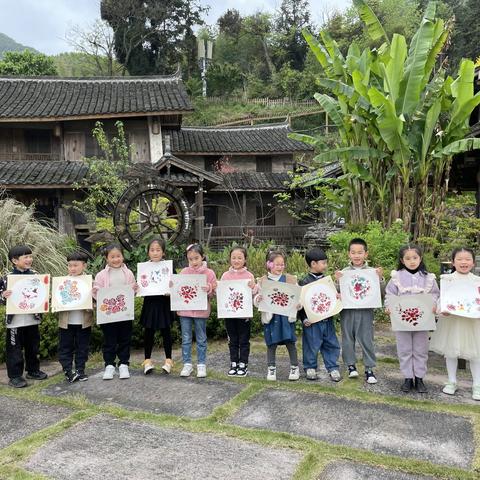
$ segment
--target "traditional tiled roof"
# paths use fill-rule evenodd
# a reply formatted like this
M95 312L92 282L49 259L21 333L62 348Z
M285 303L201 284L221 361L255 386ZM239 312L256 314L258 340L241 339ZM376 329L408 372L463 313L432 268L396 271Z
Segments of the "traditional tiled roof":
M292 131L287 123L250 126L232 127L183 127L179 130L163 130L163 136L170 136L171 144L171 151L175 154L185 154L189 153L200 154L211 154L256 153L263 154L312 151L313 149L310 145L288 138L288 134Z
M45 121L134 116L162 114L191 111L192 107L180 77L174 76L65 78L55 77L0 77L0 121Z
M83 162L76 161L72 162L60 161L0 161L0 185L5 187L14 186L39 188L41 186L50 187L55 186L58 188L70 188L72 184L84 178L87 172L88 168Z
M274 192L285 191L287 188L285 183L289 182L290 178L287 172L276 173L264 172L234 172L236 173L222 174L223 180L221 184L211 190L215 192L230 191L234 190L239 192L246 191L270 191Z

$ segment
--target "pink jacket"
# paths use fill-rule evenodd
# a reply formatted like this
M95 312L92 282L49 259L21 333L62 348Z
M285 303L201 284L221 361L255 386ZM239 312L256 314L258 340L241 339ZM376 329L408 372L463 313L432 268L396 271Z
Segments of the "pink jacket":
M205 274L207 277L207 284L211 286L211 291L208 296L209 298L214 295L214 291L216 287L216 276L213 270L209 269L206 265L203 265L197 268L188 266L181 270L180 274ZM203 318L208 318L211 312L211 307L209 299L207 305L207 310L194 310L188 311L188 310L177 312L178 316L182 317Z
M108 265L96 275L93 284L93 297L96 298L97 291L101 288L108 288L110 285L110 277L109 273L111 269ZM128 269L124 263L121 268L124 275L125 280L125 284L133 286L136 282L135 278L131 270Z

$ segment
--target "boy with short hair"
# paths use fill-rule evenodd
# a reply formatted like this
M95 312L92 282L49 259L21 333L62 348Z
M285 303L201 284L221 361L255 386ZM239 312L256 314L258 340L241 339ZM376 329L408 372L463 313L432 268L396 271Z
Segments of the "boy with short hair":
M348 367L348 374L349 378L355 378L359 376L356 366L355 344L357 340L360 345L362 350L366 381L371 384L378 383L373 371L373 369L376 365L376 358L374 346L374 328L373 324L374 316L374 308L368 308L366 309L343 309L340 314L342 337L342 357L344 362ZM348 255L351 263L341 271L335 271L335 279L338 281L341 276L343 271L352 270L357 270L369 268L367 263L368 251L367 243L362 238L355 238L350 241L348 249ZM380 279L382 290L385 283L383 277L383 268L375 268Z
M15 388L27 387L27 383L23 375L25 369L27 373L25 378L39 380L47 379L47 374L40 370L39 353L40 339L39 326L41 319L41 314L17 314L6 316L7 327L6 332L6 361L9 385ZM31 267L33 262L32 251L27 245L19 245L9 249L8 256L14 267L11 274L19 275L36 273ZM7 291L7 277L0 279L0 294L3 304L12 293L11 289Z
M330 376L331 380L337 382L341 380L341 376L339 370L338 360L340 353L340 346L336 334L333 317L329 317L321 321L312 324L308 319L304 309L301 309L298 315L303 324L302 346L303 352L303 364L308 381L317 379L317 365L318 353L320 352L324 361L325 366ZM306 252L305 257L306 262L309 268L309 273L299 283L300 286L306 285L320 279L325 277L325 273L327 269L327 257L324 251L319 248L313 248Z
M85 365L88 358L91 332L91 327L93 324L93 310L72 310L59 312L59 349L58 347L59 361L61 364L67 381L70 383L77 381L85 381L89 378L85 373ZM86 254L82 252L73 252L67 256L68 272L69 276L78 276L83 275L87 264L88 258ZM73 363L75 363L75 369L73 369Z

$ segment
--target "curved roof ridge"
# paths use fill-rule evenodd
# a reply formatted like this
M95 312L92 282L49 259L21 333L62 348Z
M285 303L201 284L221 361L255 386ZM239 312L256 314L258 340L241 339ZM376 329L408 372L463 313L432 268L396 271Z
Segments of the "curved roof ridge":
M47 76L18 76L0 75L0 81L25 81L55 83L61 82L76 83L84 83L93 82L97 83L104 82L108 83L119 82L133 82L137 81L152 82L169 82L167 81L176 82L180 81L180 76L177 72L172 75L140 76L119 76L79 77L69 77Z
M182 126L182 130L199 131L217 131L240 130L247 130L282 129L287 129L290 127L288 121L284 121L286 122L265 124L252 125L230 126L220 127L222 126Z

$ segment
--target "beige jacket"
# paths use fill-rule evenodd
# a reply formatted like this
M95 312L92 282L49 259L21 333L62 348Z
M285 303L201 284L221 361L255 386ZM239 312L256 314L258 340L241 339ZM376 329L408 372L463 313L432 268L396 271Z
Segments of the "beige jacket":
M93 326L93 310L83 310L83 314L82 329L87 328ZM68 329L68 323L70 311L63 311L58 313L59 317L59 328Z

